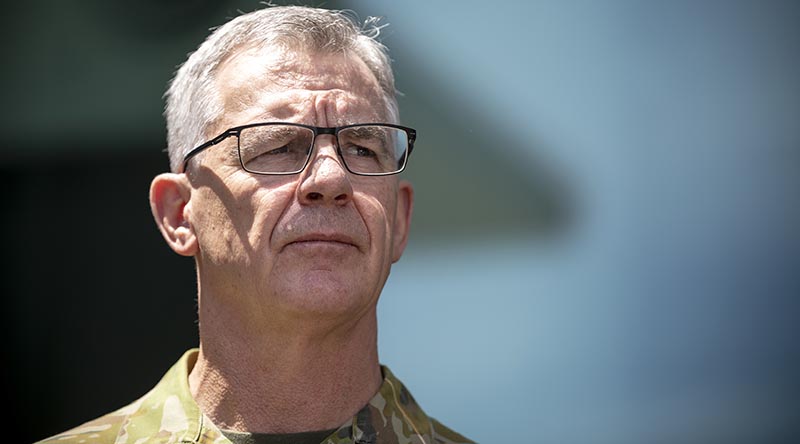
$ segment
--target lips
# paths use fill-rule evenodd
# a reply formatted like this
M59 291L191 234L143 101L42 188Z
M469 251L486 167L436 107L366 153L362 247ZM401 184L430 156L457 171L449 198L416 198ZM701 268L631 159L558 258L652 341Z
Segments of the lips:
M354 239L347 235L340 233L312 233L303 235L291 240L287 245L309 243L322 243L339 244L356 247L358 246Z

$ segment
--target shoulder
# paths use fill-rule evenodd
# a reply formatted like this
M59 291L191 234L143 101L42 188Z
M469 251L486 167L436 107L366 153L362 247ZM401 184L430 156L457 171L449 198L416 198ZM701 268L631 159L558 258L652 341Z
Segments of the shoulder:
M430 444L474 444L474 442L444 425L440 421L429 415L422 409L406 387L391 371L387 366L382 366L382 371L384 378L384 383L374 398L370 401L370 405L376 407L383 424L391 424L398 437L403 437L408 441L414 433L424 442L430 441ZM409 436L409 431L414 432ZM382 424L378 424L379 429Z
M474 441L471 440L447 427L434 418L430 418L433 429L433 437L436 444L474 444Z
M39 441L35 444L45 444L54 443L67 444L71 443L94 444L114 443L116 441L120 431L130 411L135 410L138 406L138 401L127 406L87 422L74 428Z
M198 436L202 427L202 414L190 394L187 377L197 353L195 348L185 353L177 363L166 373L155 387L137 400L124 407L67 431L40 441L38 443L83 444L134 443L147 441L150 437L165 442L180 442L190 436Z

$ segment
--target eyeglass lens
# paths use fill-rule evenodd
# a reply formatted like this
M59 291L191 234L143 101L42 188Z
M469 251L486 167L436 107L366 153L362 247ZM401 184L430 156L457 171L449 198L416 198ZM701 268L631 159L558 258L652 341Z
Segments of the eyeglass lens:
M247 171L258 173L295 173L303 169L312 151L315 131L305 127L282 124L249 127L242 129L239 135L239 148L242 164ZM365 174L384 174L397 172L403 170L408 146L408 136L404 130L382 125L366 125L346 128L339 131L337 141L343 162L351 172Z

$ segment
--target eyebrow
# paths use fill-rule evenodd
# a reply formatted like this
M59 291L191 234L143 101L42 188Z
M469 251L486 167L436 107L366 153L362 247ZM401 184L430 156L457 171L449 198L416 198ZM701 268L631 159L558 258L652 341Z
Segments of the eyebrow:
M355 127L347 129L348 133L353 133L356 137L363 138L368 138L377 139L382 142L386 142L386 133L378 128L366 126L367 127Z
M285 126L275 125L271 125L267 126L263 126L259 127L264 132L262 133L270 137L279 137L292 136L296 135L300 133L300 129L296 127Z

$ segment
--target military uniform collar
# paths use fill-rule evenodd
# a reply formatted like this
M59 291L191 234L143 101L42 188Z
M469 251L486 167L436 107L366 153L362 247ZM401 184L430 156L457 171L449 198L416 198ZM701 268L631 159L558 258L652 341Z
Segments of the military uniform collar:
M215 425L203 414L191 395L187 377L198 356L198 349L193 349L186 352L176 364L167 372L158 385L136 402L116 413L127 414L116 441L117 444L136 443L138 439L155 434L169 442L207 444L228 444L229 442ZM432 444L433 427L431 421L404 386L387 367L382 366L383 382L378 391L370 401L326 440L322 444L378 444L402 442L411 442Z

